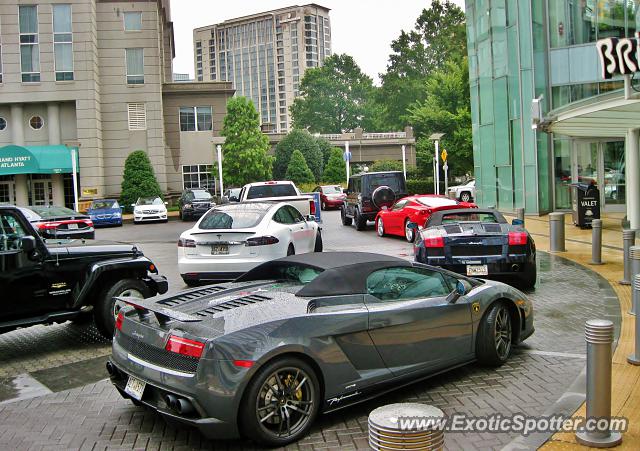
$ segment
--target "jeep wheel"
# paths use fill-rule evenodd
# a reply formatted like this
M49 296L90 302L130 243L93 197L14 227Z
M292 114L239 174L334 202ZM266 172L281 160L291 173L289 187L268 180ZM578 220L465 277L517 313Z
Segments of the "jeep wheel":
M356 226L356 230L361 231L365 230L367 223L367 222L366 218L361 215L359 211L359 210L356 209L355 214L355 218L354 218Z
M138 279L122 279L111 285L109 283L102 291L94 306L94 314L96 325L101 334L108 338L113 338L116 317L122 305L114 301L114 297L124 297L145 298L151 295L150 291L144 282Z
M352 224L352 218L346 216L346 207L343 206L341 209L341 216L342 224L345 226L351 226Z

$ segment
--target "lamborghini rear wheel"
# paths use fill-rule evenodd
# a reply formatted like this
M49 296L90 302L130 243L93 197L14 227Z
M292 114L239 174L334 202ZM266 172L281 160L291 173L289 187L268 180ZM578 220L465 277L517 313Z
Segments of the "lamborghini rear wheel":
M245 436L261 444L269 446L282 446L300 439L308 432L319 410L320 398L320 389L318 380L313 368L303 361L292 357L288 357L272 361L258 371L250 383L242 403L240 422L243 426L243 432Z
M508 359L511 351L512 341L512 322L508 307L504 302L497 302L490 306L480 324L476 340L476 357L481 364L489 366L499 366L505 363Z

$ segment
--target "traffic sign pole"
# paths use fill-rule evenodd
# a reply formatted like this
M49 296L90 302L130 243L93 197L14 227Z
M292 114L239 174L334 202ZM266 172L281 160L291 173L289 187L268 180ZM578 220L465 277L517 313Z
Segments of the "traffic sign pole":
M435 168L434 181L435 179L436 187L435 194L439 195L440 193L440 189L439 182L440 184L439 175L439 171L440 167L438 155L439 155L439 140L435 140Z
M443 161L444 179L444 191L445 191L444 195L448 195L448 167L447 158L448 154L446 150L447 149L443 149L441 153L441 157Z

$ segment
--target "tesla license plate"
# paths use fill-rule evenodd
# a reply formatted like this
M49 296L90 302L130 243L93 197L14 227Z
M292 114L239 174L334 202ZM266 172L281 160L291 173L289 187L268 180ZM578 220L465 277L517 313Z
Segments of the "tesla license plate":
M488 275L488 266L486 265L467 265L466 269L467 271L467 275L470 276L481 276Z
M79 227L77 223L70 223L67 225L68 229L78 229Z
M130 395L135 399L139 401L142 397L146 384L147 383L132 376L129 376L125 389L125 392Z
M214 244L212 247L212 255L225 255L229 254L229 248L227 244Z

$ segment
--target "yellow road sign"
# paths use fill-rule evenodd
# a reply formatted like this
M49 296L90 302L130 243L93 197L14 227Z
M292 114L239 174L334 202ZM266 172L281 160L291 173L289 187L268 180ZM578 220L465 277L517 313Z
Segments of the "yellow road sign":
M441 156L441 159L445 162L446 162L448 154L447 153L446 149L443 149L440 156Z

